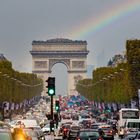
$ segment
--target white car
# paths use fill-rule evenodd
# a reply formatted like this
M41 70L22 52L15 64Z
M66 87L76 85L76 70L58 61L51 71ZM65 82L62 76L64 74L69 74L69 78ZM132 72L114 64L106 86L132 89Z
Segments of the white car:
M50 124L46 124L42 129L43 133L47 133L46 134L50 132Z

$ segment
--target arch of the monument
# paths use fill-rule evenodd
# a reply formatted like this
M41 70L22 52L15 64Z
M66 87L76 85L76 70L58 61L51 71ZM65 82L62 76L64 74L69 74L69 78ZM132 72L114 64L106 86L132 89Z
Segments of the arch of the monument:
M69 71L70 67L70 61L67 59L50 59L49 62L49 70L52 71L52 67L57 63L62 63L66 66Z
M50 39L52 40L42 41L33 41L32 44L32 51L30 51L30 52L32 56L32 72L36 74L44 80L44 84L46 80L47 80L51 73L52 69L53 66L57 63L63 63L65 66L66 64L68 75L68 91L67 89L68 95L76 94L75 93L75 86L77 81L82 79L86 78L87 68L87 55L89 52L87 49L87 42L85 41L74 41L67 39ZM44 89L45 91L45 87L44 85Z

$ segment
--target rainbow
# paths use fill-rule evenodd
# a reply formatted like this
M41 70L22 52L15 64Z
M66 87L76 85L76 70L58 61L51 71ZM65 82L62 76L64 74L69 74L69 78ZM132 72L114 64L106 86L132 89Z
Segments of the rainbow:
M81 38L89 35L95 33L105 27L109 25L117 20L121 19L121 17L129 16L132 13L140 9L140 0L126 0L121 2L121 6L120 3L114 7L110 8L109 9L107 12L100 15L97 16L99 17L90 17L89 19L85 20L87 22L85 22L73 29L71 33L69 34L70 38L80 39Z

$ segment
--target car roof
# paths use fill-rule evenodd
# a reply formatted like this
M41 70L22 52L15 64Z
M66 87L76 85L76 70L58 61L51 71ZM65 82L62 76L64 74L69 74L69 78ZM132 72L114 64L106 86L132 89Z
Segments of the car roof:
M106 125L108 124L104 125L100 125L99 128L110 128L112 126L110 125Z

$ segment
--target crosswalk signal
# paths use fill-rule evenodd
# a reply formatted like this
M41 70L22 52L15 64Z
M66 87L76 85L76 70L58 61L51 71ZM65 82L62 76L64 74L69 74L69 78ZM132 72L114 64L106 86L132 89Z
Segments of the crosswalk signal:
M60 107L59 102L57 99L55 102L55 109L58 113L60 111Z
M48 92L47 92L49 96L54 96L55 94L55 78L53 77L48 77L48 80L45 81L48 83L48 86L45 86L48 88Z

